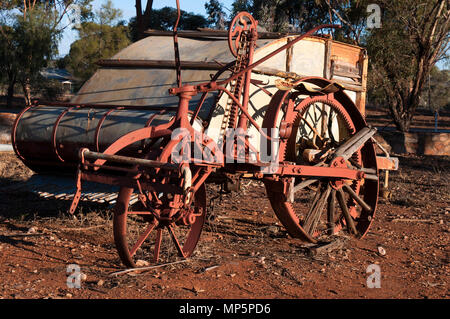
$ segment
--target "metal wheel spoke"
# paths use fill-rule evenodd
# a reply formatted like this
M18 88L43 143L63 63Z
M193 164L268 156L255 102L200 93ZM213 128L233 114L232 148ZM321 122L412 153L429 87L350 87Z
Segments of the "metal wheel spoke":
M343 189L339 189L337 193L337 198L342 211L346 222L347 227L349 232L353 234L357 234L357 232L353 219L348 210L347 204L346 204L345 200L345 196L342 190Z
M317 225L320 219L320 217L326 203L331 190L331 186L327 186L326 190L318 193L320 196L317 201L315 201L314 205L306 217L305 222L303 226L306 232L310 234L314 233L317 227Z
M156 226L158 222L154 222L148 226L144 232L139 238L135 244L130 251L130 256L134 256L134 255L138 249L143 243Z
M334 231L335 221L336 201L336 190L332 188L331 193L328 209L328 225L329 235L333 235Z
M327 127L329 136L335 144L339 142L336 140L332 131L333 115L334 114L336 114L335 118L337 118L337 113L333 113L333 109L330 108L330 113L329 115Z
M356 193L349 185L345 184L344 184L343 188L363 209L369 212L372 210L370 206L360 197Z
M170 224L167 228L173 241L180 256L181 257L186 258L186 257L180 244L175 234L171 225Z
M325 104L322 104L321 119L321 127L322 137L325 138L326 138L325 134L328 129L327 122L328 124L328 114L326 110Z
M316 182L320 180L318 179L312 178L314 179L307 179L301 182L293 187L293 193L295 193Z
M300 115L299 114L300 119L302 119L305 123L312 131L312 132L322 140L323 139L319 133L318 132L315 125L314 126L306 120L306 118ZM309 117L311 117L310 115Z
M159 257L161 244L162 240L162 236L163 228L159 228L157 231L155 243L154 252L154 261L155 263L158 261Z
M309 230L313 222L313 218L318 205L321 198L323 192L321 191L320 190L320 186L319 184L319 189L314 197L312 204L303 222L302 226L305 230L305 231L309 233Z

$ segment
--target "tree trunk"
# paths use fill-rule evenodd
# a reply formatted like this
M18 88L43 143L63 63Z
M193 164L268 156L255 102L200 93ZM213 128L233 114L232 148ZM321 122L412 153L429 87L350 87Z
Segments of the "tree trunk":
M397 130L401 131L402 132L409 132L410 127L412 122L410 117L408 116L403 118L397 119L399 120L394 119L394 122L396 126Z
M28 79L23 82L22 83L23 92L26 105L26 106L30 106L32 102L31 99L31 89L30 84Z
M14 96L14 90L16 82L16 80L14 79L9 82L7 91L6 104L8 108L12 107L12 104Z
M144 12L142 12L142 7L141 0L136 0L136 21L138 33L138 39L141 39L145 37L144 33L150 24L150 20L152 11L153 0L148 0L147 3L146 8Z
M406 99L398 99L394 102L390 101L390 112L395 125L397 129L402 132L409 132L411 125L415 112L418 102L417 98L408 98Z

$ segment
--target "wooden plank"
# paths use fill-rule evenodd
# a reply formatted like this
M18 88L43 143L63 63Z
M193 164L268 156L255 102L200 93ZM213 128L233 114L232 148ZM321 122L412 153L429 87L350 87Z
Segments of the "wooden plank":
M325 45L325 52L324 71L324 77L327 79L331 79L331 49L332 41L331 39L327 39Z
M361 82L362 90L361 92L357 94L356 100L356 104L358 108L363 116L366 116L366 112L365 108L366 102L367 82L368 64L368 57L366 53L365 55L365 51L362 51L360 63L362 64L361 71Z
M377 163L377 168L380 170L398 170L398 167L399 163L398 158L394 157L389 157L389 158L382 156L378 156L376 157Z

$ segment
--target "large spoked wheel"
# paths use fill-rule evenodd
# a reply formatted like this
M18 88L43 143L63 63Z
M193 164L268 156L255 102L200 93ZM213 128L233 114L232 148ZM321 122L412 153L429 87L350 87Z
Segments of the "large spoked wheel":
M151 178L147 181L161 187L161 192L153 190L145 189L145 183L137 190L139 201L134 204L130 204L131 197L135 189L125 186L120 189L115 209L113 223L115 244L122 262L128 267L136 267L136 260L142 260L153 263L175 261L177 257L186 258L192 254L199 240L206 216L206 193L204 181L209 173L205 168L194 164L185 166L189 169L189 174L180 177L179 172L169 172L158 168L146 174ZM160 162L172 162L171 153L178 142L172 139L157 158Z
M198 242L205 221L206 211L206 194L205 187L203 184L194 195L194 199L190 207L181 210L170 220L159 220L152 214L151 210L146 209L149 205L153 205L156 199L151 200L144 203L139 202L135 205L129 205L131 196L133 192L133 188L121 187L114 217L114 240L121 260L126 266L131 268L136 267L136 260L142 260L155 263L172 261L178 257L187 258L192 254ZM161 211L161 216L169 219L170 209Z
M331 96L316 96L296 101L295 108L295 119L292 123L292 132L285 145L281 148L280 161L289 161L300 165L323 166L362 169L369 173L366 178L356 181L332 178L303 177L283 178L278 181L265 181L268 196L275 213L292 237L299 238L311 242L317 242L342 231L349 235L360 238L366 234L373 219L376 207L378 192L378 182L375 150L370 140L352 154L345 160L333 161L333 154L351 137L365 127L364 121L354 119L355 111L352 117L344 106ZM286 189L291 191L284 193Z

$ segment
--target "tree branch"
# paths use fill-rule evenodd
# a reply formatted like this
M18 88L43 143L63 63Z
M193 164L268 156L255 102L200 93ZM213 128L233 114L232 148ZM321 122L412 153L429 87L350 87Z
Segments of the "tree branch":
M356 39L352 39L355 44L359 44L359 39L356 31L352 24L347 20L343 18L342 17L336 9L331 6L330 0L325 0L326 3L329 8L343 24L347 25L350 29L353 34L355 35Z
M144 12L144 16L146 16L146 17L151 13L153 4L153 0L147 0L147 3L146 8Z

